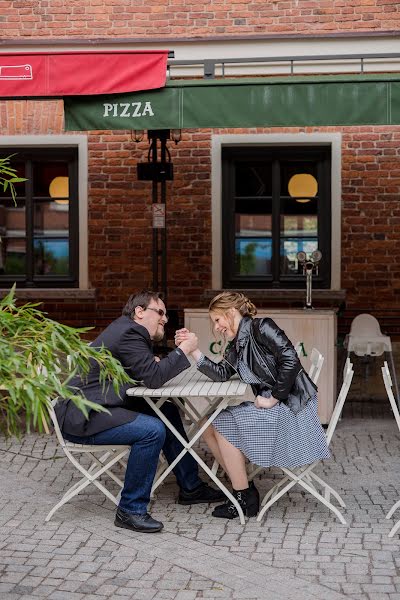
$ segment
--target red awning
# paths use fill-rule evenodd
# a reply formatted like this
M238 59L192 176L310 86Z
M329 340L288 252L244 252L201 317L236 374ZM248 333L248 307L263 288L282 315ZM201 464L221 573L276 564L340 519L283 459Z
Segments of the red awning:
M91 95L121 93L160 88L165 85L168 50L160 51L85 52L35 53L0 53L0 97L55 97L75 95Z

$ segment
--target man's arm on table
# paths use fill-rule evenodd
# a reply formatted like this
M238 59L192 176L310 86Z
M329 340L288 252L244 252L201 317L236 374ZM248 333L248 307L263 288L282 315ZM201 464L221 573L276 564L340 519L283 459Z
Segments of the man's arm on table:
M131 376L136 380L143 383L146 387L154 389L161 387L165 383L189 367L190 363L182 349L177 348L170 352L168 356L157 362L153 353L150 338L147 339L142 333L132 330L128 330L123 336L120 341L119 348L120 359L123 365L128 368Z

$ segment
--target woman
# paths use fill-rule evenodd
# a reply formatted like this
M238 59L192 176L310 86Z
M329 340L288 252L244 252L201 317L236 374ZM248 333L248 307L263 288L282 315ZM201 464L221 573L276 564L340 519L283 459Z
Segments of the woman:
M215 333L221 335L227 344L221 363L215 363L206 357L197 348L192 354L200 371L215 381L226 381L236 372L242 381L251 384L255 399L223 410L204 434L206 441L217 460L230 477L233 488L233 493L247 516L255 516L259 509L259 494L253 483L248 482L245 463L245 457L258 466L294 468L330 457L325 436L317 414L317 389L303 369L292 343L271 318L255 318L257 310L253 303L240 292L222 292L210 302L209 311ZM232 502L228 501L214 509L212 516L231 519L239 516ZM180 343L189 331L184 329L176 332L176 343Z

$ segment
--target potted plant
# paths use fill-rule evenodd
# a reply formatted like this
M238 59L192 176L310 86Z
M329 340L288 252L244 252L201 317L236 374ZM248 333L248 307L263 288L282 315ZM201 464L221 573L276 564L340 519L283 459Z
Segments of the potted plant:
M107 410L102 407L86 399L79 391L69 387L68 383L77 372L83 377L88 373L90 361L96 361L100 366L100 377L104 386L113 385L116 390L123 384L133 381L126 373L120 362L104 347L98 348L92 347L80 336L92 328L74 328L57 322L47 317L45 313L37 308L38 303L27 303L18 307L15 297L15 285L0 302L0 428L5 435L18 435L25 430L29 431L32 427L41 431L48 431L49 417L48 408L51 401L58 397L72 400L87 417L89 409L100 410Z

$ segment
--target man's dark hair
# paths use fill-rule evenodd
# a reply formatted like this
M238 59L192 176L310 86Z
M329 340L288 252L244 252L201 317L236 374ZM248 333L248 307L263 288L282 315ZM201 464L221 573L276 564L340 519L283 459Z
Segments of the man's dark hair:
M153 300L158 301L161 297L161 293L148 290L143 290L137 294L133 294L129 297L127 302L123 309L122 314L123 315L133 318L135 312L135 308L141 306L144 310L148 307L152 299Z

